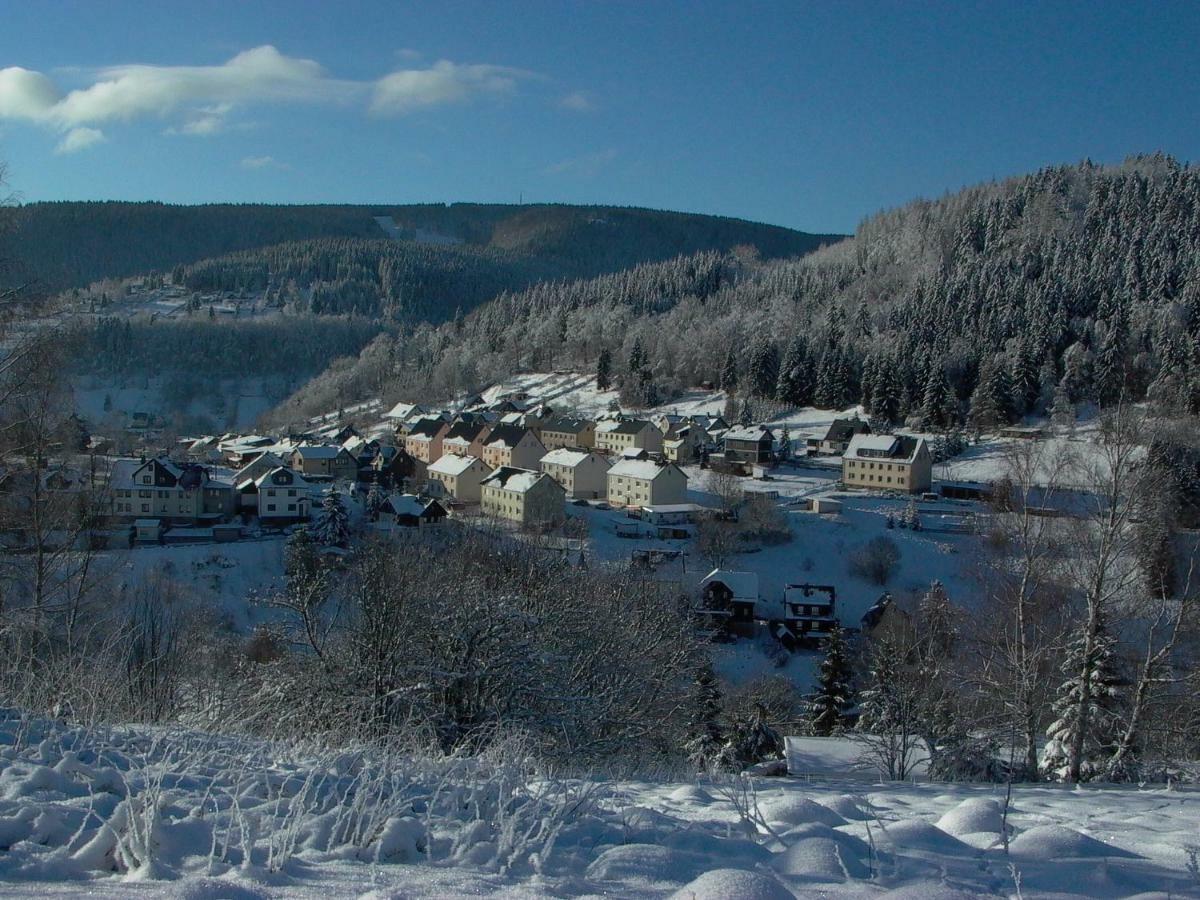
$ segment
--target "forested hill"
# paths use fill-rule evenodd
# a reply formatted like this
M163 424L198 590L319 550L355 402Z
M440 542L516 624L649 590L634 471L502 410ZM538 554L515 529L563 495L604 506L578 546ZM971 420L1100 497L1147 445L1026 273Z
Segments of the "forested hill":
M530 272L537 277L539 265L559 277L585 277L687 253L752 245L767 259L801 255L842 236L808 234L784 228L728 218L630 208L547 205L428 204L422 205L179 205L119 202L57 202L28 204L0 210L0 258L21 260L22 272L6 277L35 282L45 292L83 286L95 281L170 269L213 257L295 241L337 238L377 239L382 237L436 244L456 243L538 262ZM391 217L395 227L385 234L375 217Z
M1086 162L974 187L936 201L919 201L864 221L854 238L798 260L762 264L746 256L703 254L581 282L541 284L486 304L461 322L376 341L355 365L317 379L286 408L301 410L339 392L369 390L416 398L440 395L524 369L548 366L591 368L605 349L629 401L664 400L680 389L710 379L752 398L838 409L861 400L875 416L937 428L985 427L1033 412L1067 415L1078 403L1149 399L1200 410L1200 171L1158 154L1107 167Z

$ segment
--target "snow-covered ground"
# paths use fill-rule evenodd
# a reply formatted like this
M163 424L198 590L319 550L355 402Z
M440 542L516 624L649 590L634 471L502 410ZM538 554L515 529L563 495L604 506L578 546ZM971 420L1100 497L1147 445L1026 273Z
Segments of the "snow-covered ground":
M1200 897L1200 791L1169 789L1015 786L1006 817L1001 786L880 784L792 779L726 779L679 783L562 779L531 771L518 751L485 759L441 760L363 750L328 751L148 728L90 730L58 725L0 710L0 897L332 898L501 897L671 897L716 900L807 897Z

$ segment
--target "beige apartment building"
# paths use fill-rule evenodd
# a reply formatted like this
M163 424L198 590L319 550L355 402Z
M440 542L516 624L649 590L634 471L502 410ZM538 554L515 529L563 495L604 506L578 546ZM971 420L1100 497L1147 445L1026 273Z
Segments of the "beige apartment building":
M594 451L565 448L558 448L547 453L541 460L541 471L551 477L563 487L569 499L603 499L607 492L607 474L611 463L602 455Z
M926 442L923 438L900 435L877 435L859 434L852 437L842 459L842 481L846 487L882 490L896 490L911 493L922 493L930 490L932 478L932 461Z

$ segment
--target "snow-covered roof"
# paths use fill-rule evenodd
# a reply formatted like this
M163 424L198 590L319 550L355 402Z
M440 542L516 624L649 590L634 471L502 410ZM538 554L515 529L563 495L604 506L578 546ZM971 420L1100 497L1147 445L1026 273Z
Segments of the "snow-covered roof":
M497 467L491 474L482 480L481 485L486 485L517 493L525 493L535 486L538 482L544 479L556 484L549 476L537 471L505 466Z
M773 434L768 427L760 425L752 425L748 426L736 426L731 428L723 434L726 441L732 440L758 442L765 440L773 440Z
M574 467L586 461L588 457L594 455L594 451L581 450L572 448L558 448L546 454L541 460L542 464L547 464Z
M662 465L652 460L626 459L621 459L609 469L609 476L622 476L648 480L653 480L669 469L678 468L670 464Z
M476 457L468 455L463 456L452 454L445 454L436 461L428 466L427 472L446 475L452 477L456 477L467 471L480 460Z
M133 474L145 464L141 461L136 459L118 459L113 461L110 473L110 486L114 489L130 489L134 486L133 481Z
M484 446L503 449L510 449L517 446L529 432L524 428L516 425L502 424L494 428L484 442Z
M427 412L424 408L417 404L401 401L391 408L388 412L384 413L383 417L389 419L396 419L401 420L406 419L415 414Z
M385 499L385 504L394 515L420 517L434 501L430 500L424 500L412 494L394 494Z
M912 462L923 444L923 439L904 435L878 435L858 434L852 438L843 456L844 459L884 459L900 462Z
M732 593L734 599L758 601L759 595L759 577L757 573L733 571L717 568L701 579L700 586L701 590L711 583L719 583L725 585Z
M253 480L255 486L261 488L264 482L278 472L286 472L292 474L294 486L308 486L309 482L299 473L292 469L286 466L280 466L268 470Z

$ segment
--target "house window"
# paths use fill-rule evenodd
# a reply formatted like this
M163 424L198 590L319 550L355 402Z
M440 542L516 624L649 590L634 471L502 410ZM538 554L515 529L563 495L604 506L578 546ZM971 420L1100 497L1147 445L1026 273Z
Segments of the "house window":
M144 513L148 513L150 509L149 504L141 504L141 511Z
M296 504L288 504L288 508L287 506L289 512L294 512L296 509Z
M267 508L268 512L274 512L276 508L276 504L268 504Z
M152 478L149 474L142 477L142 483L147 485L152 483Z
M152 492L148 490L139 490L138 494L140 498L149 498L152 496Z

